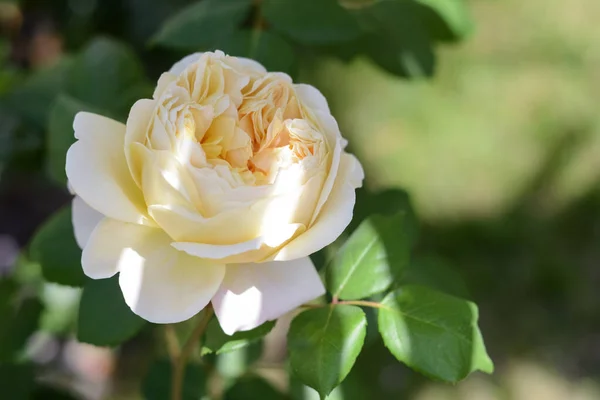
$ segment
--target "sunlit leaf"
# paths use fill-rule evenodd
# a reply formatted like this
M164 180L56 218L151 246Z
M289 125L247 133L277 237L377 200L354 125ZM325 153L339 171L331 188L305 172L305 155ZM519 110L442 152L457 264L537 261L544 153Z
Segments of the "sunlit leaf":
M326 282L328 290L335 297L345 300L352 300L361 299L386 290L402 272L409 262L411 241L404 212L393 217L373 216L364 221L352 234L340 249L326 269Z
M333 306L305 311L293 319L288 335L288 347L290 363L292 372L302 383L317 390L323 398L342 382L353 366L362 348L366 332L366 318L364 313L359 307L344 305Z
M481 334L477 325L478 317L478 309L474 303L420 286L406 286L388 294L381 304L385 307L379 309L378 324L380 332L386 346L397 359L415 370L435 379L454 383L463 379L476 369L489 373L493 372L493 364L486 351Z

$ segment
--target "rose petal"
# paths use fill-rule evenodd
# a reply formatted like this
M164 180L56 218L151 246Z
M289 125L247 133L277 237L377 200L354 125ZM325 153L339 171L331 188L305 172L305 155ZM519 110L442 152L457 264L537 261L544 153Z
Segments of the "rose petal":
M325 113L330 114L330 110L327 101L323 95L319 90L312 86L307 84L295 84L294 87L298 96L299 100L306 106L316 111L320 111Z
M125 301L132 310L143 318L154 323L176 323L190 318L206 306L219 287L225 274L225 265L206 261L176 250L170 246L171 239L161 230L109 219L105 219L96 228L83 252L82 263L86 274L93 278L107 278L120 271L119 281Z
M74 234L76 241L80 248L84 248L90 236L95 228L102 219L104 219L104 215L90 207L78 196L74 196L72 203L72 219L74 230Z
M177 75L181 74L188 66L198 61L204 52L198 52L189 55L183 58L179 61L174 64L169 71L169 73ZM254 60L246 58L240 57L235 57L235 59L241 67L248 70L248 72L251 72L263 74L267 72L267 70L261 64ZM217 50L216 55L223 55L225 54Z
M224 332L230 335L236 332L254 329L267 321L274 320L291 311L303 304L325 293L325 289L310 259L305 258L284 262L273 262L254 264L233 264L227 265L226 275L220 288L213 298L212 303L217 317Z
M141 187L141 176L143 168L143 160L136 148L136 143L145 143L149 125L155 113L156 107L156 100L142 99L136 102L131 109L127 121L125 139L124 143L125 147L125 156L132 176L138 187Z
M230 245L216 245L199 243L179 242L172 243L173 247L194 256L202 258L218 260L224 263L244 263L260 261L271 255L277 247L289 240L296 235L302 233L305 228L303 224L290 224L279 227L277 232L270 235L262 236L248 241Z
M154 224L147 218L145 203L141 192L133 180L125 158L124 149L125 125L107 118L89 113L81 112L76 115L74 123L75 136L81 140L74 143L67 152L66 171L70 185L75 192L79 196L91 207L109 217L126 222L150 225Z
M199 60L203 53L204 52L197 52L186 56L174 64L168 72L175 75L179 75L190 65Z
M294 239L274 256L273 260L291 260L307 256L325 247L338 238L350 222L352 218L356 195L355 189L361 186L364 178L364 172L358 160L351 154L343 153L341 159L338 175L330 195L314 224L303 234Z
M174 74L169 72L166 72L160 75L157 85L153 94L153 99L158 99L161 95L171 83L176 81L178 76Z

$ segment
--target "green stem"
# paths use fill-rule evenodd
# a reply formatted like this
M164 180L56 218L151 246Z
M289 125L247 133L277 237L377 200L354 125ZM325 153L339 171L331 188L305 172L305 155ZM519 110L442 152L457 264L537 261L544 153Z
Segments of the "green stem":
M204 311L204 313L198 324L185 344L174 365L172 379L171 396L171 400L181 400L182 397L183 383L187 361L195 348L206 329L210 320L213 316L214 312L211 306L207 306Z
M362 306L374 308L388 308L382 304L377 302L357 300L355 301L340 301L336 298L334 298L331 303L317 304L304 304L300 306L303 308L308 308L313 309L320 308L331 305L349 305Z
M376 308L387 308L386 306L380 303L369 301L355 300L357 301L339 301L335 304L344 305L352 305L369 307Z

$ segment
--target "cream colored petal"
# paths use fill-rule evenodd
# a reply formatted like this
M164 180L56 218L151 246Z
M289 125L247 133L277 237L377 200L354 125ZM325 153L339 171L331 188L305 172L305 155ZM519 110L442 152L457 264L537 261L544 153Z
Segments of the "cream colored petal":
M177 75L181 74L188 66L198 61L204 53L202 52L199 52L188 55L174 64L169 71L169 73ZM259 74L263 74L267 72L265 68L259 63L251 59L240 57L236 57L235 59L239 65L244 71Z
M290 224L281 227L270 235L262 236L252 240L231 245L215 245L198 243L180 242L176 242L172 244L173 247L194 256L207 259L213 259L228 263L251 262L255 262L264 259L273 253L275 248L286 242L296 235L304 232L304 226L300 224Z
M133 243L144 237L147 231L158 230L154 228L145 227L141 225L125 223L108 218L103 218L96 226L92 232L82 252L82 265L84 273L89 277L93 279L102 279L109 278L116 274L122 267L126 267L131 261L130 255L125 249Z
M223 279L225 272L225 265L190 256L170 246L170 238L158 229L151 230L147 229L146 234L126 246L123 253L128 262L120 270L119 282L125 301L134 313L153 323L177 323L191 318L206 306L217 290Z
M296 91L298 97L301 103L310 108L316 111L320 111L324 113L330 114L330 110L327 101L320 91L314 87L310 85L306 84L295 84L294 87Z
M254 211L252 205L246 205L230 211L221 213L209 218L205 218L200 214L181 207L164 205L149 206L150 213L159 225L177 242L190 242L220 245L230 245L250 241L260 236L260 217L263 213Z
M243 66L244 70L257 74L261 75L267 73L266 69L263 65L256 61L248 58L239 57L235 57L242 66Z
M168 72L175 75L179 75L190 65L199 60L203 53L204 52L198 52L189 55L183 58L179 61L174 64Z
M76 241L80 248L84 248L92 232L101 220L104 219L104 215L98 212L86 204L79 196L74 196L72 203L72 221L74 230L74 234Z
M107 278L120 271L119 281L125 301L134 312L150 322L159 323L176 323L190 318L206 306L217 290L224 276L225 270L224 265L200 259L178 251L170 246L171 240L164 232L159 229L105 219L96 228L83 252L82 263L86 274L94 279Z
M177 80L177 75L174 74L169 72L162 73L157 83L157 85L153 94L153 99L158 99L162 94L169 86L169 85Z
M364 172L358 160L352 155L343 152L341 159L339 172L331 193L314 224L303 234L294 239L274 256L274 260L291 260L307 256L325 247L337 239L351 221L356 197L355 189L361 186L364 178Z
M337 178L341 161L342 153L342 145L341 140L338 139L333 148L331 154L331 158L332 158L328 174L323 185L323 187L312 218L310 224L312 225L318 217L324 205L328 199L330 195Z
M134 181L128 168L124 152L125 125L98 115L80 112L76 115L74 123L75 136L81 140L74 143L67 152L66 171L72 189L91 207L109 217L126 222L153 225L152 221L147 218L146 208L142 194Z
M161 205L176 206L191 210L195 210L201 207L196 187L186 168L177 160L173 154L165 151L159 151L149 152L145 152L144 168L142 178L142 188L146 203L150 206Z
M142 99L136 102L132 107L129 114L126 126L125 143L125 154L132 177L138 186L141 187L141 175L143 167L141 160L138 157L139 153L134 149L136 144L143 145L146 141L147 134L149 125L153 118L156 111L156 100Z
M238 331L244 331L254 329L267 321L274 320L295 309L303 304L325 294L325 289L309 257L283 262L271 262L255 264L227 264L226 274L222 284L212 300L215 313L224 332L230 335Z

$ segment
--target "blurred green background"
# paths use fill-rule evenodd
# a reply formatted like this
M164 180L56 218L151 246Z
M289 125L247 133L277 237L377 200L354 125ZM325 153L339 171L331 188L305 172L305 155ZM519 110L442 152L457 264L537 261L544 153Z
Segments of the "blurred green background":
M600 3L596 0L471 0L469 4L476 28L464 42L439 48L437 71L433 78L405 80L389 73L362 57L346 62L322 56L300 64L297 80L314 84L324 92L352 150L364 164L369 188L399 187L408 191L421 221L421 235L416 254L452 266L463 276L472 299L480 306L481 324L487 347L497 366L492 377L476 374L455 387L432 383L399 365L378 342L371 345L363 354L341 390L334 393L331 399L498 400L599 400L600 394L600 302L600 88ZM21 10L9 3L0 3L0 23L13 37L1 43L11 62L0 75L0 93L22 78L20 68L44 69L56 62L66 48L78 48L97 32L126 37L142 56L151 81L175 59L173 53L147 50L145 40L164 17L186 1L157 2L152 13L131 5L144 1L102 0L124 14L95 15L94 19L56 15L66 4L85 17L87 7L97 7L97 1L27 2L30 8ZM63 349L39 360L47 365L51 379L66 379L92 398L135 398L147 337L137 338L116 353L78 345L53 324L67 324L78 295L76 290L47 284L42 291L46 306L56 312L45 314L47 331L38 338L44 349L50 343ZM45 217L69 200L65 189L49 182L39 168L44 148L35 130L22 132L10 141L12 154L18 153L18 163L10 162L0 176L0 264L12 265L17 249L24 246ZM278 363L282 345L275 334L268 342L263 371L276 384L286 385ZM3 111L0 135L7 134L15 123L10 113ZM138 9L135 26L118 20ZM230 357L220 364L233 370L240 358ZM67 21L66 28L80 34L65 36L56 28ZM0 137L0 153L8 151L8 143ZM30 271L21 265L20 274Z

